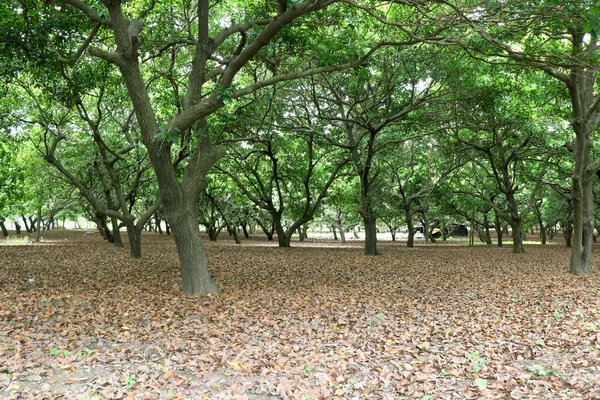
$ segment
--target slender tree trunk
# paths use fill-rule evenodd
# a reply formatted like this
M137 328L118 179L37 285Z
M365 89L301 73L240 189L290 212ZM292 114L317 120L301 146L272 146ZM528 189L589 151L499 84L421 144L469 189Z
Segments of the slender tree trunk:
M32 230L29 224L28 223L27 219L24 214L23 216L22 214L22 218L25 228L25 229L27 233L32 233Z
M249 231L248 233L247 223L245 222L244 221L241 225L243 232L245 238L248 239L250 238Z
M337 234L336 229L336 225L334 224L336 223L332 224L331 228L334 238L335 241L339 240Z
M407 224L408 234L407 243L407 247L412 248L414 247L414 225L412 213L410 207L405 207L404 212L405 210L405 216Z
M500 219L497 214L496 216L495 214L494 226L497 236L497 247L503 247L503 235L504 233Z
M41 238L41 231L40 233L41 228L42 210L41 206L39 206L37 212L36 232L35 238L35 242L40 242Z
M14 223L17 236L18 235L22 234L21 233L21 226L18 221L15 220Z
M377 249L377 235L376 216L371 212L364 212L363 219L365 227L365 255L371 256L380 255Z
M4 219L0 219L0 228L4 237L8 237L9 235L9 233L5 225L5 221Z

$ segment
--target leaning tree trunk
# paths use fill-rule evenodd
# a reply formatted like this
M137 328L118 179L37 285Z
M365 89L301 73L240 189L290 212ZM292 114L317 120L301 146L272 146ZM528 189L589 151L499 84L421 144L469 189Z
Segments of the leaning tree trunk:
M249 239L250 237L247 226L247 224L246 222L242 222L241 225L245 239Z
M22 214L22 219L24 223L25 229L27 233L32 233L32 230L28 223L27 219L24 214L23 216Z
M4 237L8 237L9 235L9 233L5 225L5 222L2 218L0 221L0 228Z
M228 227L228 229L230 233L233 237L236 244L242 244L237 230L237 226L233 224L229 224Z

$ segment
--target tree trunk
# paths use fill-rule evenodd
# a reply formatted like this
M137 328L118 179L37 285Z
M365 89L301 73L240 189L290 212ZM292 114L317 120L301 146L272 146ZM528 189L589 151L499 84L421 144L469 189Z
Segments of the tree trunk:
M279 213L273 212L272 215L275 230L277 234L279 247L285 248L290 247L291 239L291 232L288 238L287 236L281 222L281 216Z
M297 230L299 236L299 240L300 242L304 242L305 238L304 232L302 228L303 227L298 227Z
M523 240L521 224L518 221L516 222L513 221L511 224L513 244L513 253L518 253L516 254L525 253L525 250L523 246Z
M169 199L163 196L163 202L166 219L171 227L171 230L175 241L179 259L182 278L182 292L184 296L202 295L211 294L220 294L220 290L217 284L211 277L208 268L208 264L204 248L199 233L197 209L195 201L186 202L181 196L175 196Z
M17 220L14 221L14 222L16 234L19 235L21 234L21 226Z
M503 237L504 233L500 219L497 214L496 216L495 214L494 228L496 232L497 236L497 247L503 247Z
M4 219L0 219L0 228L4 237L8 237L9 233L5 225L5 221Z
M335 223L334 225L333 223L331 227L334 238L335 241L339 240L337 236L336 229Z
M594 174L587 171L587 167L590 161L590 153L592 145L589 135L584 132L582 127L577 127L578 123L574 123L576 134L574 155L575 157L575 166L573 171L572 186L573 222L572 247L570 265L570 273L577 275L587 275L593 272L591 264L591 252L594 222L593 207L593 194L592 187Z
M28 223L27 219L24 214L23 216L22 214L22 219L24 223L25 228L27 233L32 233L32 230L29 224Z
M133 218L125 222L130 249L130 258L142 258L142 247L141 243L142 235L144 224L141 224L139 228L137 228L133 219Z
M303 235L304 239L308 239L308 224L304 223L301 228Z
M232 225L229 226L229 230L230 232L233 237L236 244L242 244L237 230L237 226L236 226L232 224Z
M41 228L42 210L41 205L39 208L38 206L37 214L36 229L35 242L37 242L39 243L41 239L41 231L40 233Z
M340 223L339 227L338 225L338 230L340 238L340 242L343 244L347 243L346 242L345 230Z
M111 217L113 240L112 242L114 246L122 248L123 247L124 247L120 233L119 220L115 217Z
M541 244L545 245L546 243L547 245L547 239L546 228L542 226L540 226Z
M373 213L369 212L363 216L365 228L365 255L371 256L380 255L377 249L377 234L376 217Z
M245 238L248 239L250 238L249 231L248 233L247 223L245 222L244 221L241 225L243 232Z
M407 245L408 248L413 248L414 246L414 224L412 216L412 212L409 207L405 207L405 217L406 219L408 232Z
M429 242L429 222L423 213L423 234L425 242L425 243Z

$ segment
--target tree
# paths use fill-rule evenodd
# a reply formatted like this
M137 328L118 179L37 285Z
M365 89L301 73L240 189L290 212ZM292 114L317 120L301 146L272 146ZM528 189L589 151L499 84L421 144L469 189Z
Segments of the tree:
M400 50L392 49L367 67L363 67L350 71L329 75L316 81L313 101L319 117L330 124L329 132L326 136L332 145L344 149L349 153L352 166L360 182L360 203L358 209L365 227L365 255L377 255L376 196L381 187L384 167L379 154L388 146L408 140L407 129L401 129L402 124L407 125L419 118L420 111L426 104L440 95L443 73L437 68L435 73L429 70L428 53L422 56L425 60L414 58L408 62ZM423 61L417 68L417 61Z
M334 4L337 0L309 0L287 7L285 1L279 1L275 10L268 3L262 8L253 3L243 6L233 3L233 13L228 12L232 4L219 3L211 7L208 0L199 0L195 8L176 9L167 5L153 5L146 9L138 4L130 5L118 0L104 0L102 9L97 9L80 0L61 0L60 3L80 11L92 25L89 35L76 46L67 38L68 48L57 48L76 64L87 49L90 55L104 60L118 68L128 92L139 126L142 142L146 148L157 178L165 216L172 230L178 252L182 276L183 295L218 294L220 289L210 276L202 243L198 234L197 202L206 185L206 176L210 169L224 154L225 150L212 142L209 132L210 117L230 100L251 93L260 88L281 81L338 69L363 62L355 59L341 65L314 67L308 64L301 65L299 70L285 74L263 74L254 81L236 79L242 69L266 50L271 42L297 19ZM185 60L190 68L176 77L167 70L163 73L175 80L185 80L180 103L169 109L160 109L154 100L150 82L153 59L172 59ZM172 153L173 142L185 143L188 156L182 173L178 173L177 163ZM221 26L230 16L234 21L230 26ZM143 28L155 25L156 29Z
M349 160L339 151L332 151L326 145L326 141L318 134L320 127L316 126L317 120L303 102L302 95L296 91L285 93L273 90L264 102L255 102L254 107L245 107L242 120L247 123L237 128L250 135L230 148L229 154L220 168L256 206L268 212L271 216L280 247L290 247L292 235L313 219L329 189ZM300 129L290 126L300 119L307 125ZM256 113L262 108L262 113ZM248 122L255 120L253 124Z

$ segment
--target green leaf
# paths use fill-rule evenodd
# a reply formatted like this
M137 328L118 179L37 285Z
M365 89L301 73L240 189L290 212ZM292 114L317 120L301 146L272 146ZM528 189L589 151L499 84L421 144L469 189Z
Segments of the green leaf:
M475 383L480 390L482 390L486 388L487 386L487 380L482 378L477 378L475 381Z

